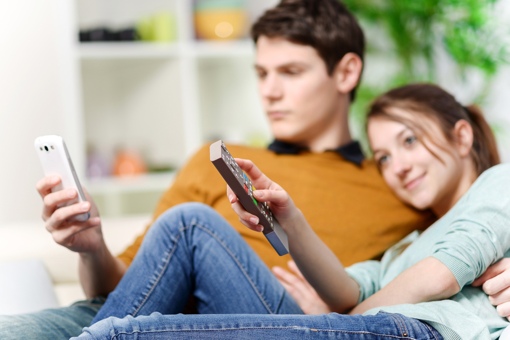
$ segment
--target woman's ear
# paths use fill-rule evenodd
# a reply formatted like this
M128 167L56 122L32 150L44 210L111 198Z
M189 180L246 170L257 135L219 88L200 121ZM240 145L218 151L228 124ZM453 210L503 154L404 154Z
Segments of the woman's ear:
M473 142L473 130L471 125L466 120L462 119L455 124L454 128L453 133L458 151L461 156L468 156L472 148Z
M336 82L336 85L339 92L346 94L350 93L358 84L360 80L363 64L361 58L357 54L353 53L348 53L340 60L335 68L333 76Z

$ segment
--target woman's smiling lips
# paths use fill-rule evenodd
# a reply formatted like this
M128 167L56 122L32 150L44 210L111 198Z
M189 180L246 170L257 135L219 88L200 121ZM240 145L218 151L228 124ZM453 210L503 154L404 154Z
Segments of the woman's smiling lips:
M425 175L423 174L405 183L404 184L404 188L407 190L411 190L417 187L421 182Z

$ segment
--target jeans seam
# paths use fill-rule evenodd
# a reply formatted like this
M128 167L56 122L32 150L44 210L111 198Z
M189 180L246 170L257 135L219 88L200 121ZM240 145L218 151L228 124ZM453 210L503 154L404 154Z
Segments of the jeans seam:
M399 314L392 313L388 313L397 324L403 336L409 337L410 339L408 328L406 324ZM421 321L422 320L416 320L426 327L429 335L438 340L443 339L441 338L437 338L434 331L438 332L437 331L437 330L425 322Z
M170 249L170 251L165 251L163 258L163 266L161 266L161 271L157 272L156 278L148 291L140 303L135 309L132 316L136 316L140 310L145 304L162 278L166 270L175 251L176 251L179 240L182 236L183 233L186 229L186 227L181 227L178 234L175 238L175 246Z
M270 329L279 330L283 330L287 329L292 330L300 330L312 332L318 332L337 333L357 335L363 334L364 335L371 335L385 338L398 339L416 339L408 336L386 334L367 331L341 330L321 329L299 326L269 326L265 327L259 326L244 326L242 327L229 327L214 329L209 328L199 329L159 329L139 331L140 330L130 331L119 331L112 335L111 339L113 340L123 335L131 335L139 333L159 333L190 332L220 332L236 330L237 331L244 330L248 331L257 329L272 330Z
M202 224L197 221L195 221L192 226L187 227L190 228L194 226L200 229L208 234L216 240L222 247L231 257L234 261L245 277L256 294L257 295L269 314L273 314L276 313L271 310L270 306L266 300L263 295L252 280L245 267L243 266L241 261L236 257L236 253L231 251L227 244L221 238L206 226Z
M435 332L439 332L437 330L427 323L426 322L422 322L429 331L430 334L434 339L439 340L443 338L440 338L436 337L436 336Z
M133 316L136 316L149 298L163 276L168 266L180 240L185 232L195 227L200 229L218 242L222 247L232 258L247 280L257 296L264 306L269 314L274 314L266 300L265 300L263 295L254 283L239 259L235 255L221 238L206 226L194 219L187 225L181 226L178 230L178 234L174 236L175 246L165 253L162 260L164 264L161 268L162 270L157 273L155 281L151 286L138 306L134 308ZM281 299L279 304L280 306L283 300Z
M392 313L389 313L392 319L394 320L398 327L400 332L403 336L409 336L409 332L406 326L404 321L397 315Z

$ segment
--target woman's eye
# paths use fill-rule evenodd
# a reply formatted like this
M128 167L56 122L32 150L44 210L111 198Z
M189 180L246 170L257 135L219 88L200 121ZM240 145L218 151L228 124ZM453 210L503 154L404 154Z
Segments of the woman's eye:
M417 140L418 139L414 136L409 136L405 138L404 143L406 145L410 145L414 144Z
M377 159L377 163L379 167L381 167L385 165L388 161L389 160L389 156L387 155L383 155L385 156L382 156Z

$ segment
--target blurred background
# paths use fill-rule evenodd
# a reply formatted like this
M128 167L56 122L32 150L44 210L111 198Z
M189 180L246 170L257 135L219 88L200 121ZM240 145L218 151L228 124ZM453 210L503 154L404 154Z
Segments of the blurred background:
M271 137L258 99L253 62L254 48L248 37L250 23L267 8L277 4L276 0L44 0L0 1L0 188L0 227L21 221L40 221L41 203L34 185L43 175L33 145L33 139L42 134L58 134L64 137L81 179L98 204L103 216L112 217L151 213L160 195L169 185L175 172L197 148L207 141L220 139L263 147ZM503 160L510 161L510 72L508 48L510 41L510 2L503 0L414 0L345 0L346 4L358 17L366 33L368 50L362 83L352 114L352 128L363 142L363 116L369 99L393 86L414 81L435 81L453 93L464 104L477 103L482 107L497 136Z

